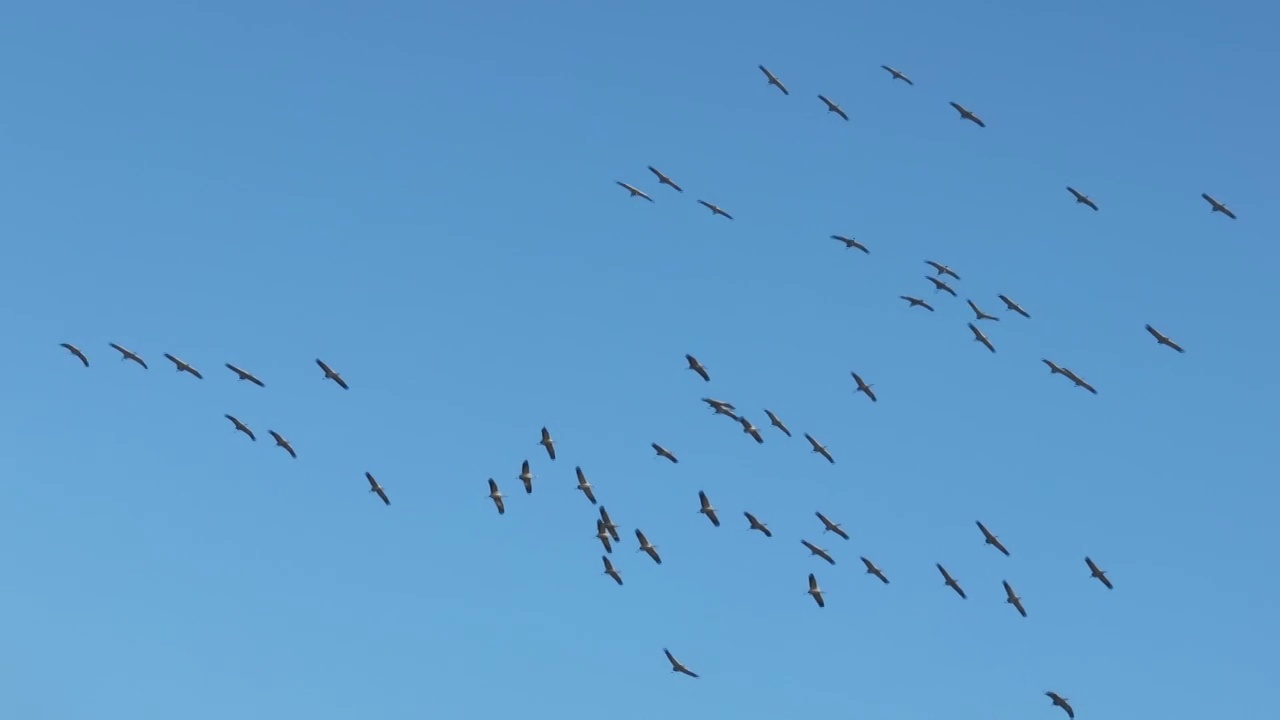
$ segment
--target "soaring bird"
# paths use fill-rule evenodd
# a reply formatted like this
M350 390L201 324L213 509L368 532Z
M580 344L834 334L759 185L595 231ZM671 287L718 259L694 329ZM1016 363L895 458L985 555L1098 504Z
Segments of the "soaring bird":
M932 276L925 276L925 278L935 286L935 293L939 291L944 291L950 294L954 297L958 297L957 294L946 282Z
M652 166L648 166L648 168L657 178L660 185L667 185L680 192L683 192L682 188L659 170Z
M700 505L698 512L706 516L715 527L719 527L720 523L715 509L710 502L704 490L698 493Z
M73 355L81 361L86 368L89 367L89 361L84 353L77 347L69 343L60 343L60 346L69 351Z
M900 296L901 299L905 300L909 303L909 307L922 307L932 312L934 308L923 300L912 296Z
M275 445L283 448L293 459L297 459L297 454L290 442L277 432L273 430L268 430L269 435L274 439Z
M785 95L789 95L789 91L777 77L763 65L758 65L759 69L764 73L768 81L768 85L776 86Z
M726 415L736 420L738 418L733 411L737 409L733 404L713 398L705 397L700 399L709 406L717 414L721 414Z
M1097 206L1088 196L1084 195L1071 186L1067 186L1066 189L1075 197L1076 203L1086 205L1095 211L1099 210Z
M961 279L959 275L954 270L947 266L932 260L927 260L924 262L935 269L938 276L948 275L957 280Z
M541 438L538 444L544 447L550 459L554 461L556 458L555 442L547 428L545 426L541 428Z
M148 369L146 362L136 353L122 346L113 342L108 345L122 354L122 360L130 360L138 364L145 369Z
M599 510L600 520L614 541L619 541L620 537L618 531L618 526L613 522L604 506L599 506Z
M505 507L504 496L501 492L497 483L492 477L488 479L489 492L488 496L494 503L499 514L501 515L505 513Z
M1100 569L1090 557L1086 556L1085 561L1090 571L1092 577L1097 579L1109 590L1114 589L1112 583L1104 570Z
M1006 594L1006 602L1014 606L1022 617L1027 617L1027 612L1022 604L1021 599L1015 592L1012 586L1006 581L1002 581Z
M744 416L739 416L738 419L743 428L743 432L751 436L758 444L762 444L764 441L762 436L758 429Z
M967 599L967 595L958 583L940 563L936 563L935 565L944 578L944 584L952 589L963 599Z
M1062 368L1052 361L1047 359L1042 358L1042 362L1046 364L1050 371L1051 375L1058 374L1062 374L1065 378L1065 374Z
M866 568L866 573L874 576L881 580L883 584L888 584L890 582L885 574L870 560L864 556L860 558Z
M841 525L832 521L819 511L815 511L815 516L824 524L824 533L828 532L832 532L845 540L851 539L847 532L842 529Z
M1017 303L1005 295L999 293L998 298L1006 305L1007 309L1029 319L1031 316Z
M809 550L811 554L819 557L832 565L836 565L836 562L825 549L821 548L806 540L800 540L804 546Z
M990 352L995 353L996 349L986 335L971 322L967 324L974 336L974 340L983 344Z
M647 200L651 202L654 202L650 196L644 192L631 185L621 181L615 181L617 185L618 185L629 191L631 197L639 197Z
M662 446L656 443L651 443L651 447L655 450L656 456L668 459L672 464L680 462L675 455Z
M517 477L524 485L527 494L531 494L533 490L533 481L534 477L531 472L529 460L524 460L522 463L521 472Z
M826 447L819 443L812 435L805 433L804 436L812 446L812 452L820 454L823 457L831 464L836 464L833 457Z
M975 313L977 321L988 320L999 321L1000 318L986 313L979 308L971 299L966 299L966 302Z
M866 254L869 254L869 249L862 243L853 238L840 235L831 235L830 237L843 243L847 249L857 249L862 251Z
M818 584L818 583L814 574L811 572L808 576L808 580L809 588L807 593L812 596L815 601L820 608L825 607L822 591Z
M1211 196L1206 193L1202 193L1201 197L1211 204L1211 212L1219 212L1234 220L1238 218L1228 207L1221 203Z
M597 531L595 536L602 544L607 553L612 553L611 537L608 529L602 520L597 519L596 522Z
M981 127L985 128L986 126L984 122L976 115L961 105L955 102L949 102L950 105L960 113L960 119L969 120Z
M237 418L229 414L225 414L224 416L233 423L234 429L247 435L252 441L256 441L256 436L250 428Z
M881 65L880 67L891 74L891 80L901 80L905 82L909 85L914 85L913 81L908 78L905 74L894 68L886 65Z
M1092 385L1085 381L1070 369L1064 367L1061 372L1076 385L1075 386L1080 387L1088 391L1092 394L1098 394L1098 392Z
M657 551L657 547L650 542L641 530L638 528L634 531L640 545L636 552L642 551L649 555L656 563L660 565L662 561Z
M855 392L860 392L866 395L873 402L877 402L877 398L872 390L873 384L871 385L866 384L859 374L851 371L851 375L857 385Z
M349 386L341 376L322 360L318 358L314 361L321 368L324 373L324 379L332 380L344 390L349 390Z
M715 204L699 199L698 203L710 209L713 215L720 215L725 217L730 220L734 219L732 215L731 215Z
M1145 328L1156 340L1159 345L1166 346L1180 353L1185 352L1183 348L1169 338L1158 331L1151 324L1146 324Z
M772 533L769 529L766 524L760 521L750 512L744 511L744 515L749 522L749 530L758 530L768 538L772 538Z
M791 433L784 423L772 412L767 407L764 411L769 420L771 425L783 432L786 436L791 437Z
M705 382L710 382L710 376L705 366L702 365L695 357L690 354L686 354L685 357L688 364L688 369L696 372Z
M192 366L179 358L169 353L165 353L164 357L174 364L177 372L186 372L192 375L198 379L203 379L202 374Z
M575 470L577 481L577 489L583 492L586 497L593 505L598 504L593 492L593 487L588 481L582 469L579 465Z
M260 387L265 387L265 384L258 378L252 374L230 363L225 363L225 366L232 371L238 376L238 381L244 381L246 380Z
M1008 550L999 540L997 536L990 532L984 524L980 521L976 521L977 526L983 535L985 544L991 545L1007 557L1011 554Z
M377 494L385 504L389 506L391 503L384 489L377 481L371 473L366 471L365 476L370 485L370 492Z
M818 98L824 102L828 108L828 112L834 112L846 121L850 120L848 116L840 107L840 106L823 95L819 94Z
M663 648L663 651L672 666L672 672L679 672L694 678L698 678L700 676L690 670L676 659L668 649Z
M1067 715L1070 719L1074 720L1074 712L1067 699L1052 691L1046 691L1045 695L1051 699L1053 705L1061 708Z
M603 563L605 568L603 574L610 576L618 585L623 585L623 581L621 576L611 562L608 556L602 556Z

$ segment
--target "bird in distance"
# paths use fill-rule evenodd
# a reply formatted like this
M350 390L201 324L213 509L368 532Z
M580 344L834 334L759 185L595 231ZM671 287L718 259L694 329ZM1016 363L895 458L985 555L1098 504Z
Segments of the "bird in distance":
M869 254L869 250L865 245L853 238L840 235L830 235L831 238L841 242L845 245L846 249L857 249L862 251L866 254Z
M86 368L90 366L89 361L84 353L77 347L69 343L64 342L59 345L61 346L81 361Z
M1062 709L1070 719L1074 720L1074 712L1067 699L1052 691L1046 691L1045 695L1051 699L1053 705Z
M250 428L237 418L229 414L223 416L233 423L234 429L248 436L251 440L256 442L256 436Z
M938 276L948 275L957 280L962 279L954 270L947 266L932 260L927 260L924 262L935 269Z
M718 206L709 202L699 199L698 203L710 209L713 215L720 215L725 217L730 220L734 220L733 216L728 213Z
M974 336L974 340L984 345L990 352L995 353L996 349L985 334L971 322L967 324Z
M1099 568L1096 564L1090 557L1086 556L1085 561L1090 571L1090 576L1097 579L1109 590L1114 589L1112 584L1105 571Z
M671 187L679 192L683 192L682 188L674 182L666 175L659 170L652 166L648 166L648 168L657 178L660 185L666 185Z
M611 537L607 528L602 520L597 519L596 522L597 531L595 536L602 544L607 553L612 553Z
M618 527L611 519L605 507L603 506L599 506L599 510L600 520L612 538L615 542L620 540L618 529Z
M601 556L605 568L603 574L610 576L618 585L623 585L623 581L620 574L612 564L608 556Z
M528 460L524 460L522 463L521 472L517 477L524 485L527 494L531 494L533 491L533 481L534 477L531 472L530 464Z
M877 402L877 398L872 389L873 385L867 385L858 373L854 372L850 372L857 386L855 392L860 392L866 395L873 402Z
M686 354L685 357L687 361L688 365L687 369L694 371L706 382L710 382L711 379L707 370L695 357L690 354Z
M772 412L767 408L763 410L768 418L772 426L778 429L786 435L786 436L791 437L791 433L784 423Z
M290 442L277 432L273 430L268 430L269 435L274 439L275 445L284 449L293 459L297 459L297 454Z
M900 296L901 299L905 300L909 303L909 307L922 307L932 312L934 311L934 308L929 304L923 300L912 296Z
M903 73L892 67L885 65L879 66L891 75L891 80L899 80L903 81L909 85L914 85L913 81Z
M980 127L986 128L985 123L976 115L963 106L955 102L949 102L950 105L959 112L961 119L970 121L976 124Z
M1006 603L1011 604L1019 613L1022 617L1027 618L1027 613L1021 601L1022 600L1015 592L1012 586L1006 581L1001 581L1006 593Z
M619 181L615 181L617 185L618 185L629 191L631 197L639 197L647 200L651 202L654 202L650 196L644 192L629 184Z
M324 373L324 379L332 380L334 382L344 390L349 390L349 386L341 376L322 360L318 358L314 361L321 368Z
M238 376L238 381L248 381L260 387L265 387L265 385L262 381L252 374L230 363L225 363L225 366L232 371Z
M751 436L758 444L762 444L764 441L762 436L758 429L748 419L741 415L738 419L743 428L743 432Z
M680 663L668 649L663 648L663 651L672 666L672 672L678 672L697 679L699 676Z
M1088 391L1092 394L1096 395L1098 392L1095 388L1068 368L1063 367L1061 371L1064 375L1074 383L1076 387L1082 388Z
M202 374L191 365L171 354L165 352L164 357L174 364L177 372L185 372L199 379L203 379Z
M488 497L493 501L498 512L501 515L505 513L505 507L504 496L501 492L498 485L494 479L490 478L488 480L489 492Z
M832 532L847 541L850 537L847 532L843 530L841 524L832 522L829 518L819 511L815 511L815 516L821 521L824 526L823 533Z
M985 544L992 546L1006 556L1010 556L1010 552L999 540L997 536L990 532L986 526L980 521L976 521L977 526L983 535Z
M1156 340L1158 344L1168 347L1180 353L1185 352L1183 348L1161 333L1150 324L1146 324L1145 328Z
M1066 188L1075 198L1077 204L1083 204L1095 211L1097 211L1098 207L1088 196L1084 195L1071 186L1067 186Z
M940 563L936 563L937 568L944 578L944 584L952 589L963 599L967 599L967 595L958 583Z
M865 557L860 557L860 559L866 568L866 573L874 576L881 580L885 584L889 584L889 580L887 577L872 561Z
M1029 319L1031 317L1019 304L1012 300L1006 295L1001 294L997 297L1005 304L1007 309Z
M1000 318L983 312L971 299L966 299L966 302L970 308L974 311L977 321L986 320L999 321Z
M769 529L766 524L760 521L750 512L744 511L744 516L749 522L749 526L748 530L756 530L762 533L768 538L772 538L772 533Z
M366 471L365 476L370 485L370 492L377 494L379 498L383 501L385 505L389 506L391 503L383 487L380 485L372 474Z
M939 291L945 291L954 297L958 297L957 294L946 282L932 276L924 276L928 281L934 285L935 289L935 293Z
M776 86L785 95L789 95L789 91L781 81L770 71L764 65L758 65L759 69L764 73L768 81L768 85Z
M828 112L832 112L838 115L846 121L850 121L848 115L840 107L840 106L823 95L819 94L817 97L827 105Z
M588 481L581 467L575 467L575 471L577 479L577 489L583 492L586 497L593 505L598 504L593 492L593 487Z
M668 459L673 464L680 462L675 455L662 446L656 443L651 443L651 447L655 450L656 456Z
M704 491L699 491L698 496L699 496L700 506L698 512L706 516L715 527L719 527L720 523L715 509L710 502L709 499Z
M831 564L835 566L836 562L832 557L825 549L821 548L806 540L800 540L804 546L810 551L811 555L817 556Z
M826 459L831 464L835 464L834 458L826 447L819 443L812 435L805 433L803 437L812 445L812 452L817 453Z
M1225 205L1221 203L1211 196L1206 193L1202 193L1201 197L1211 204L1211 212L1219 212L1236 221L1237 216Z
M136 353L121 346L113 342L108 345L122 354L122 360L129 360L135 362L145 369L148 369L146 362Z
M550 459L554 461L556 458L555 442L547 428L545 426L541 428L541 438L538 444L544 447Z
M643 551L651 557L655 563L660 565L662 561L657 551L657 546L653 545L638 527L634 532L639 542L640 546L637 550L637 552Z
M822 590L819 586L814 574L810 573L808 576L808 581L809 587L806 593L812 596L818 606L821 608L825 607Z

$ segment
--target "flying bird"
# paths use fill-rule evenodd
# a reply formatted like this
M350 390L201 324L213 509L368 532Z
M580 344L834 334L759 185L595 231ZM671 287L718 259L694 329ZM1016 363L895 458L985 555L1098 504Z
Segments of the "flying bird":
M716 415L724 415L736 421L738 417L735 413L736 408L733 404L712 398L704 398L701 400L708 405Z
M318 358L314 361L321 368L324 373L324 379L332 380L344 390L349 390L349 386L341 376L340 374L334 371L324 362Z
M814 574L810 573L808 577L809 588L807 594L811 595L819 607L821 608L825 607L822 591L818 584L818 583Z
M883 584L888 584L890 582L885 574L870 560L864 556L860 558L866 568L866 573L874 576L881 580Z
M698 495L700 503L700 508L698 512L706 516L715 527L720 527L720 522L716 513L716 509L712 506L707 496L704 491L699 491Z
M1090 571L1092 577L1097 579L1109 590L1114 589L1111 581L1107 576L1105 571L1099 568L1096 564L1090 557L1086 556L1085 561Z
M663 648L663 651L672 666L672 672L679 672L694 678L698 678L700 676L690 670L676 659L668 649Z
M612 546L610 540L611 537L608 529L602 520L598 519L596 521L597 532L595 536L602 544L607 553L612 553Z
M850 120L848 116L840 107L840 106L823 95L819 94L818 98L824 102L828 108L828 112L834 112L846 121Z
M957 294L946 282L932 276L926 276L924 277L935 286L935 293L939 291L944 291L950 294L954 297L958 297Z
M599 510L600 520L609 533L612 538L615 542L620 540L618 528L611 519L604 506L599 506Z
M804 436L812 446L812 452L820 454L823 457L831 464L836 464L833 457L826 447L821 444L809 434L805 432Z
M1051 375L1058 374L1062 374L1065 378L1065 374L1062 368L1052 361L1047 359L1042 358L1042 362L1046 364L1049 368Z
M274 439L275 445L283 448L293 459L297 459L297 454L290 442L274 430L268 430L269 435Z
M733 216L726 212L718 206L704 200L698 200L698 203L710 209L713 215L720 215L725 217L730 220L734 220Z
M527 494L531 494L533 490L533 481L534 477L531 473L530 464L528 460L524 460L522 463L521 472L517 477L524 485Z
M501 492L498 485L494 479L490 478L488 480L489 492L488 496L494 503L499 514L501 515L505 513L505 509L504 496Z
M984 122L976 115L963 106L955 102L949 102L950 105L960 113L960 119L969 120L981 127L985 128L986 126Z
M791 437L791 433L789 430L775 414L768 409L764 409L764 411L769 420L771 425L775 427L785 434L786 436Z
M985 544L991 545L1007 557L1011 554L1008 550L999 540L997 536L990 532L984 524L980 521L976 521L977 526L983 535Z
M1206 193L1202 193L1201 197L1211 204L1211 212L1219 212L1234 220L1238 218L1228 207L1221 203L1211 196Z
M746 417L740 416L738 419L743 428L743 432L750 435L758 444L762 444L764 441L762 436L757 428L746 418Z
M251 440L256 442L256 437L250 428L237 418L229 414L225 414L224 416L233 423L234 429L247 435Z
M1183 348L1158 331L1151 324L1146 324L1145 328L1156 340L1159 345L1166 346L1180 353L1185 352Z
M64 342L59 345L68 351L81 361L86 368L89 367L89 361L84 353L77 347L69 343Z
M1053 705L1061 708L1067 715L1070 719L1074 720L1074 712L1067 699L1052 691L1046 691L1045 695L1051 699Z
M238 376L238 381L244 381L246 380L260 387L265 387L265 385L262 381L252 374L230 363L225 363L225 366L232 371Z
M984 333L971 322L967 325L974 335L974 340L983 344L990 352L995 353L996 349Z
M997 296L1005 304L1007 309L1029 319L1031 317L1019 304L1012 300L1006 295L1001 294Z
M683 192L682 188L659 170L652 166L648 166L648 168L657 178L660 185L667 185L680 192Z
M776 86L785 95L789 95L789 91L777 77L763 65L758 65L759 69L764 73L768 81L768 85Z
M857 249L863 251L865 254L869 254L869 249L863 244L855 239L840 235L831 235L830 237L843 243L847 249Z
M140 365L145 369L148 369L146 362L136 353L113 342L108 345L122 354L122 360L130 360Z
M758 530L768 538L772 538L772 533L765 523L761 522L750 512L744 511L744 515L749 522L749 530Z
M541 428L541 438L538 444L542 445L545 449L550 459L554 461L556 458L555 442L545 426Z
M823 549L806 540L801 539L801 543L809 550L811 554L819 557L832 565L836 565L836 562L825 549Z
M690 354L685 355L688 365L688 369L696 372L705 382L710 382L710 377L707 370L695 357Z
M815 515L824 524L824 533L828 532L832 532L839 536L846 541L851 537L842 529L841 525L832 521L819 511L815 511Z
M924 262L935 269L938 276L948 275L957 280L961 279L959 275L954 270L947 266L932 260L927 260Z
M909 307L922 307L932 312L935 311L933 307L923 300L912 296L900 296L901 299L905 300L909 303Z
M1075 384L1076 387L1080 387L1095 395L1099 392L1095 388L1068 368L1062 368L1062 373Z
M860 392L865 394L873 402L877 402L877 398L872 390L873 384L871 385L866 384L862 378L855 372L850 372L857 385L855 392Z
M880 67L891 74L891 80L901 80L905 82L909 85L914 85L913 81L903 73L896 69L886 65L881 65Z
M967 595L958 583L940 563L936 563L937 568L944 578L944 584L952 589L963 599L967 599Z
M577 478L577 489L583 492L586 497L593 505L598 504L593 492L593 487L588 481L582 469L579 466L574 468Z
M603 563L605 568L603 574L610 576L618 585L623 585L623 581L620 574L612 564L608 556L602 556Z
M966 299L966 302L975 313L977 321L988 320L999 321L1001 318L983 312L971 299Z
M1098 207L1088 196L1084 195L1071 186L1067 186L1066 188L1075 198L1077 204L1083 204L1089 207L1095 211L1097 211Z
M650 196L644 192L629 184L619 181L615 181L617 185L618 185L629 191L631 197L639 197L647 200L651 202L654 202Z
M1006 581L1002 581L1006 594L1006 602L1014 606L1021 616L1027 618L1027 613L1021 601L1021 597L1017 596L1012 586Z
M655 450L656 456L665 458L674 464L679 462L675 455L662 446L656 443L651 443L651 447Z
M383 487L378 483L373 475L366 471L365 476L370 485L370 492L376 493L385 505L389 506L391 503Z
M191 365L171 354L165 352L164 357L172 362L175 366L177 372L186 372L192 375L198 379L203 379L202 374Z
M657 547L650 543L650 542L639 528L634 531L640 545L636 552L643 551L653 559L655 563L660 565L662 561L657 551Z

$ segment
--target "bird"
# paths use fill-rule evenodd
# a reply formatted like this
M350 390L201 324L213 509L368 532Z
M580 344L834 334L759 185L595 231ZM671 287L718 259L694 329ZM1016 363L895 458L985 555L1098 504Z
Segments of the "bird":
M1085 562L1089 569L1092 577L1098 579L1106 588L1110 590L1114 589L1111 581L1107 576L1105 571L1099 568L1096 564L1090 557L1086 556Z
M614 541L619 541L620 537L618 531L618 527L613 522L604 506L599 506L599 513L601 522L608 532Z
M757 428L744 416L739 416L738 419L743 428L743 432L750 435L758 444L762 444L764 441L762 436Z
M865 394L873 402L877 402L877 398L872 390L873 384L871 385L866 384L862 378L855 372L850 372L857 385L855 392L860 392Z
M786 436L791 437L791 433L784 423L772 412L767 407L764 411L769 420L771 425L783 432Z
M873 575L879 579L885 584L889 584L889 580L885 574L870 560L864 556L860 558L866 568L866 573Z
M832 565L836 565L836 562L825 549L821 548L806 540L801 539L801 543L810 551L811 555L818 556Z
M524 485L527 494L531 494L533 491L533 481L534 477L531 473L529 461L527 459L522 462L521 472L517 477Z
M657 547L650 543L650 542L639 528L634 531L640 545L636 552L643 551L653 559L655 563L660 565L662 561L657 551Z
M840 524L833 522L819 511L815 511L815 516L824 524L824 533L828 532L832 532L847 541L851 538L842 528Z
M705 382L710 382L710 376L706 368L691 354L686 354L685 357L688 364L688 369L696 372Z
M238 376L238 380L242 381L246 380L260 387L265 387L265 384L258 378L252 374L230 363L225 363L225 366L232 371Z
M1050 368L1051 375L1058 374L1063 374L1065 378L1065 374L1062 368L1052 361L1047 359L1042 358L1042 362L1046 364Z
M949 103L952 107L958 111L961 119L969 120L981 127L985 128L986 126L984 122L976 115L963 106L953 101Z
M954 297L958 297L957 294L946 282L932 276L926 276L924 277L935 286L935 293L939 291L944 291L950 294Z
M389 506L391 503L383 487L379 484L371 473L366 471L365 476L370 485L370 492L376 493L384 503L384 504Z
M1071 186L1067 186L1066 189L1075 197L1076 203L1085 205L1097 212L1098 207L1088 196L1084 195Z
M891 74L891 80L901 80L905 82L909 85L914 85L913 81L903 73L896 69L886 65L881 65L880 67Z
M980 521L975 521L984 538L985 544L991 545L1006 556L1010 556L1010 552L999 540L997 536L990 532L986 526Z
M764 73L768 80L768 85L776 86L785 95L789 95L789 91L777 77L763 65L758 65L759 69Z
M983 312L971 299L966 299L966 302L975 313L977 321L988 320L999 321L1001 318Z
M602 557L601 555L605 569L603 574L610 576L618 585L623 585L623 581L620 574L613 565L607 555Z
M593 505L598 504L593 492L593 487L588 481L582 469L579 465L575 470L577 481L577 489L583 492L586 497Z
M1082 379L1076 374L1068 368L1061 368L1062 373L1075 384L1075 386L1080 387L1088 391L1092 394L1098 394L1098 391L1091 385Z
M719 527L720 523L715 509L710 502L705 492L700 490L698 494L700 505L698 512L706 516L715 527Z
M846 121L850 120L848 116L840 107L840 106L823 95L819 94L818 98L824 102L828 108L828 112L834 112Z
M724 414L736 420L738 418L733 411L737 409L733 404L713 398L705 397L700 399L709 406L713 410L715 414Z
M341 376L340 374L332 370L330 366L320 359L318 357L315 361L324 373L324 379L332 380L344 390L349 390L349 386Z
M617 185L618 185L629 191L631 197L640 197L654 203L654 199L644 192L629 184L619 181L615 181Z
M492 477L488 479L489 492L488 496L494 503L499 514L501 515L505 513L505 509L504 496L501 492L497 483Z
M277 432L273 430L268 430L268 432L274 440L276 445L283 448L293 459L297 459L297 454L290 442Z
M853 238L840 235L831 235L830 237L843 243L847 249L858 249L864 252L865 254L869 254L869 249L862 243Z
M165 352L164 357L172 362L175 366L177 372L186 372L192 375L198 379L203 379L202 374L191 365L171 354Z
M744 511L744 515L749 522L749 526L748 530L758 530L768 538L772 538L772 533L769 529L766 524L760 521L750 512Z
M1156 340L1159 345L1166 346L1180 353L1186 352L1183 348L1169 338L1158 331L1151 324L1146 324L1145 328Z
M1219 212L1236 221L1237 217L1226 205L1221 203L1211 196L1206 193L1202 193L1201 197L1211 204L1211 212Z
M225 414L224 416L233 423L234 429L247 435L251 440L256 442L256 437L250 428L237 418L229 414Z
M138 364L145 369L148 369L146 362L136 353L113 342L108 345L122 354L122 360L130 360Z
M1005 295L999 293L998 298L1004 302L1007 309L1029 319L1031 316L1017 303Z
M597 532L595 537L600 540L607 553L612 553L611 537L608 529L602 520L598 519L596 521Z
M86 369L90 365L89 361L84 353L79 348L72 344L64 342L59 345L64 348L81 361Z
M811 595L819 607L821 608L825 607L822 591L818 584L815 574L811 573L808 576L808 581L809 587L807 594Z
M698 678L700 676L690 670L676 659L672 653L667 648L663 648L663 651L672 666L672 672L679 672L694 678Z
M699 199L698 203L710 209L713 215L720 215L725 217L730 220L734 220L733 216L728 213L718 206L709 202Z
M929 304L923 300L912 296L906 296L904 295L899 297L909 303L909 307L922 307L932 312L934 311L934 308Z
M648 166L648 168L657 178L660 185L667 185L680 192L683 192L682 188L659 170L652 166Z
M945 585L952 588L962 599L967 599L967 595L958 583L940 563L935 563L936 567L943 576Z
M967 325L974 335L974 340L983 344L990 352L995 353L996 349L984 333L971 322Z
M554 461L556 458L555 442L545 426L541 428L541 438L538 444L542 445L545 449L550 459Z
M1027 617L1027 613L1023 605L1019 596L1017 596L1012 586L1005 579L1002 583L1006 593L1006 602L1014 606L1022 617Z
M947 266L932 260L927 260L924 262L936 270L938 276L948 275L957 280L961 279L959 275L954 270Z
M665 458L674 464L679 462L676 456L664 447L656 443L651 443L651 447L655 450L657 456Z
M1053 705L1059 707L1064 710L1069 718L1074 719L1074 712L1067 699L1052 691L1046 691L1044 694L1051 699Z
M831 464L835 464L834 459L826 447L819 443L812 435L805 433L804 436L812 446L812 452L820 454L823 457Z

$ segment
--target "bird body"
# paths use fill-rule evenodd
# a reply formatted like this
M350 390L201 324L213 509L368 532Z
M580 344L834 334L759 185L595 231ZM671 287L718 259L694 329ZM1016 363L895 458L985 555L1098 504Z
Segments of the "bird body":
M992 546L1006 556L1011 555L1008 550L999 540L997 536L990 532L986 526L980 521L976 521L977 526L983 535L985 544Z
M1090 571L1090 576L1097 579L1109 590L1114 589L1112 583L1108 577L1106 571L1100 569L1090 557L1086 556L1085 559L1086 564Z
M623 585L623 581L620 574L613 565L608 556L602 556L602 560L605 568L603 574L610 576L619 585Z
M967 599L967 595L958 583L940 563L936 563L935 565L944 578L944 584L952 589L963 599Z
M811 555L817 556L831 564L835 566L836 562L833 558L825 549L821 548L810 542L802 539L801 543L810 551Z
M668 649L663 648L663 651L672 666L672 672L678 672L697 679L699 676L690 670L676 659Z

